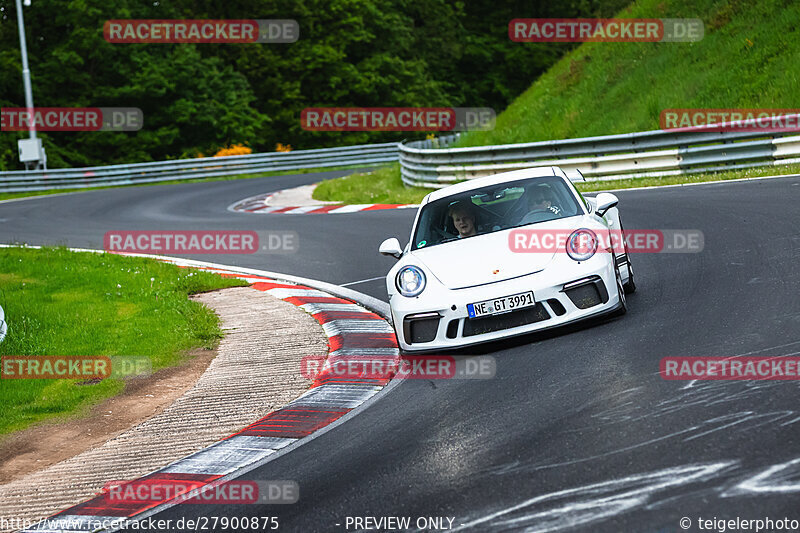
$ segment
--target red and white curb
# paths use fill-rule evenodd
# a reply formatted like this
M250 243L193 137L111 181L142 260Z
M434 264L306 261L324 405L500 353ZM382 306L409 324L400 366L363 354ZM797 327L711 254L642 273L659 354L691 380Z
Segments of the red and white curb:
M338 214L393 209L418 208L419 204L327 204L296 206L270 206L268 202L271 197L278 193L266 193L241 200L228 207L228 211L264 214Z
M137 483L157 486L173 497L169 500L120 502L104 493L43 520L25 531L52 532L83 532L121 529L125 520L140 520L175 505L181 496L212 483L220 483L254 469L308 441L345 420L353 411L373 398L390 383L395 384L399 381L390 369L398 365L384 365L388 372L384 375L359 376L349 372L346 378L332 374L330 360L364 359L399 362L400 355L393 329L382 317L352 301L306 285L256 274L254 270L229 268L197 261L157 257L180 266L199 268L251 282L252 287L300 307L313 316L322 326L328 338L329 350L328 358L308 391L285 406L268 414L228 438L139 479ZM138 254L125 254L141 257L156 257Z

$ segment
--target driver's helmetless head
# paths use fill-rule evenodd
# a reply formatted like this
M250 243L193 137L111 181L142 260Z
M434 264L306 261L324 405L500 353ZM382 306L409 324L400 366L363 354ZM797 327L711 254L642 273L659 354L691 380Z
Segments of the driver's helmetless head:
M457 202L450 207L449 212L449 216L452 218L454 226L461 237L471 236L476 234L475 217L473 210L469 205L463 202Z
M530 208L546 209L552 204L550 191L540 185L539 187L535 187L530 191L528 200Z

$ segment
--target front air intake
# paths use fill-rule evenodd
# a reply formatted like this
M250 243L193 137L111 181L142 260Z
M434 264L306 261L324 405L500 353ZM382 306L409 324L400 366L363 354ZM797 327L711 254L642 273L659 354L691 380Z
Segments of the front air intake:
M441 318L438 313L424 313L422 314L406 316L403 321L403 334L407 344L414 344L430 342L435 339L438 331L439 323Z
M469 319L465 319L463 329L463 337L478 335L512 328L537 322L549 319L550 315L541 303L538 303L533 307L522 309L498 315Z
M592 276L592 277L579 280L565 284L563 291L578 309L587 309L608 301L608 293L603 283L602 279L598 276Z

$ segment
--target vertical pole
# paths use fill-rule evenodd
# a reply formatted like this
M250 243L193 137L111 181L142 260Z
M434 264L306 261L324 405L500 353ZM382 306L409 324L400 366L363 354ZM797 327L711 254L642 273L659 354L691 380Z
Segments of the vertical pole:
M22 71L26 106L31 114L34 106L27 53L26 39L21 0L16 0L17 15L21 53L22 63ZM36 138L36 130L31 119L29 132L31 140Z
M22 72L26 107L28 112L29 120L29 135L30 139L36 139L37 137L35 126L33 119L33 108L34 106L27 52L26 39L22 7L21 0L16 0L16 5L18 26L22 65ZM38 166L42 161L42 155L40 150Z

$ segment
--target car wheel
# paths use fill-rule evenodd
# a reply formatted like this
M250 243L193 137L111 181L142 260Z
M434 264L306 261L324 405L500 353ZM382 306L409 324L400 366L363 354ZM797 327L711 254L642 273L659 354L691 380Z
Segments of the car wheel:
M627 305L627 301L624 287L622 281L621 275L618 267L615 265L615 274L616 282L620 305L613 314L612 316L621 316L627 313L628 308Z
M628 261L627 266L629 275L628 280L623 286L624 292L627 294L631 294L636 291L636 287L632 265L630 262L630 258L628 255Z
M624 238L624 228L620 219L619 223L620 227L623 237L623 242L625 257L627 264L629 275L628 280L623 286L625 294L633 294L636 290L636 286L634 278L634 274L629 254L627 250L627 245Z

